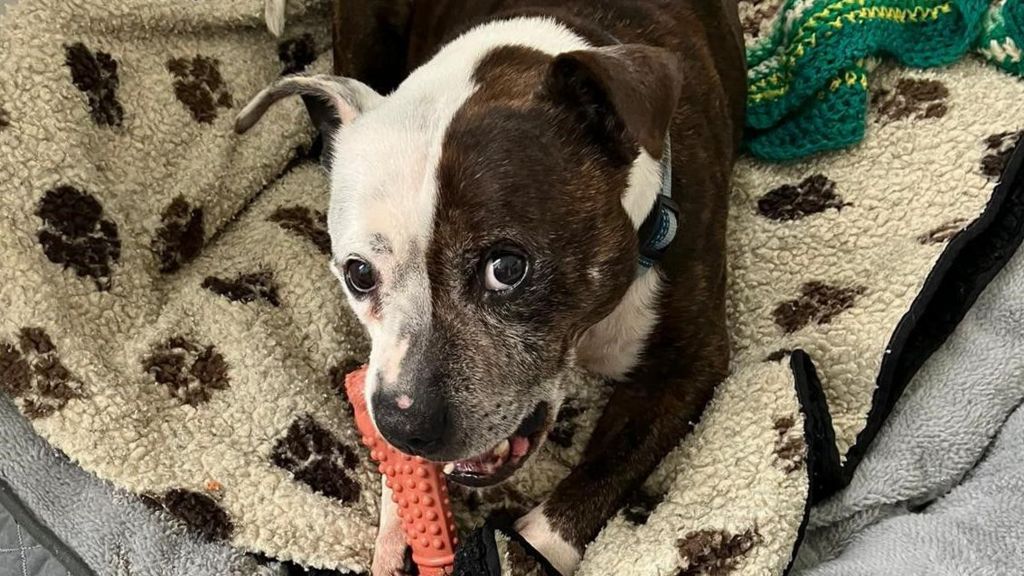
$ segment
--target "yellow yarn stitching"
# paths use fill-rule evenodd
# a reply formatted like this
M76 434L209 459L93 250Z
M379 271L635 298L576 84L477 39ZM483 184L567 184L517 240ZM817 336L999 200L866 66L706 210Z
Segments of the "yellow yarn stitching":
M868 7L857 9L846 14L842 14L827 24L836 29L841 29L844 25L842 21L844 17L852 23L863 23L871 21L890 21L899 23L933 21L953 10L951 4L947 2L931 8L917 7L911 9L888 7ZM777 98L787 93L790 88L785 84L772 89L768 87L780 84L784 81L780 74L775 73L754 82L750 85L750 100L755 102ZM791 54L783 58L783 65L792 65L799 58L806 54L806 46L814 47L817 43L817 32L814 32L790 48ZM830 11L857 4L864 5L865 0L841 0L811 17L801 28L798 38L811 22ZM822 19L822 24L827 23Z
M947 2L931 8L917 7L911 9L888 7L866 7L842 14L832 22L819 22L841 30L843 26L842 20L844 17L852 23L872 21L890 21L898 23L932 21L937 20L940 16L952 12L952 5ZM853 4L864 4L865 0L841 0L811 17L800 29L790 49L792 53L783 58L782 65L792 65L796 59L806 54L806 47L815 47L817 43L817 30L808 36L804 35L812 21L818 23L815 19L825 14ZM776 73L771 76L757 81L750 85L752 89L766 86L781 80Z

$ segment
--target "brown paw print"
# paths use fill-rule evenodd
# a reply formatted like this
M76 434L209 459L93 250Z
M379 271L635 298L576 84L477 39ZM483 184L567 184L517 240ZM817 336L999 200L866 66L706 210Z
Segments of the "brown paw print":
M652 493L646 489L640 488L633 493L627 500L621 511L625 520L636 526L645 525L651 515L655 509L664 499L664 495L659 495Z
M11 119L9 113L2 107L0 107L0 131L10 126Z
M548 441L564 448L568 448L572 446L573 440L577 429L576 418L585 411L583 408L579 407L573 399L567 399L560 408L556 417L556 421L548 434Z
M143 370L154 378L156 383L166 386L172 396L184 404L195 406L208 402L215 391L227 389L230 384L227 364L222 355L211 345L201 346L182 337L173 337L165 342L156 346L142 362Z
M229 516L213 498L204 494L183 489L173 489L161 496L145 495L142 500L151 507L164 510L204 537L208 541L215 542L228 540L233 532L234 526Z
M86 397L84 386L62 363L53 342L42 328L27 327L20 330L17 346L0 340L0 390L18 400L24 414L30 418L40 418L48 416L61 409L71 400Z
M359 464L359 460L353 450L339 441L326 429L320 425L310 415L303 415L293 422L285 436L277 441L271 455L271 463L292 473L296 480L305 484L315 492L346 503L358 500L360 493L360 486L350 475Z
M741 23L744 33L749 39L757 39L769 32L771 28L771 22L778 13L784 0L740 0L739 5L739 11Z
M544 574L548 574L548 571L539 564L533 552L528 552L520 542L515 540L510 539L506 545L506 563L504 572L510 576L536 576Z
M778 221L789 221L796 220L831 209L840 210L848 205L836 193L836 183L822 174L816 174L806 178L796 185L784 185L770 191L759 199L757 203L759 213L766 218Z
M116 93L119 85L118 64L110 54L101 51L93 52L82 43L77 43L65 46L65 62L71 72L73 85L86 95L92 119L96 124L114 127L122 126L124 111Z
M883 124L910 118L917 120L943 118L948 112L949 91L945 84L936 80L901 78L894 88L880 90L872 95L871 102L878 115L878 121Z
M806 444L799 429L795 428L796 419L792 416L786 416L775 419L774 426L776 433L776 438L774 451L777 465L788 474L802 468L806 453Z
M801 288L801 295L796 299L781 303L773 311L774 322L787 333L795 332L811 324L828 324L839 314L853 306L857 297L865 292L866 288L860 286L846 287L836 286L817 281L813 281L804 284Z
M262 300L275 307L279 306L280 302L276 285L270 272L263 272L241 274L228 279L212 276L205 278L202 283L202 287L231 301L242 303L249 303Z
M118 235L118 227L114 222L104 217L103 208L97 200L89 194L70 186L61 186L47 191L37 206L36 214L44 223L36 235L49 261L72 270L79 276L92 278L99 290L105 291L111 288L112 265L119 261L122 247Z
M981 172L991 180L996 180L1001 177L1017 143L1024 135L1024 130L1013 132L1004 132L991 135L984 140L985 154L981 162Z
M161 225L156 231L151 247L159 259L159 270L164 273L171 273L177 271L186 263L190 262L198 256L204 244L204 218L202 208L193 206L179 195L161 212Z
M742 557L764 540L756 529L747 530L740 534L732 534L725 530L703 530L691 532L678 541L677 545L683 565L677 576L718 576L726 574L734 570Z
M299 235L311 241L323 255L331 255L331 243L327 228L327 221L326 214L320 211L315 211L303 206L291 206L289 207L281 207L274 211L268 218L271 222L275 222L284 229Z
M310 34L306 33L296 38L286 40L280 43L278 47L278 57L283 66L282 75L288 75L304 71L309 65L315 61L317 55L314 37Z
M784 348L774 351L766 356L764 359L765 362L779 362L786 358L792 354L792 350Z
M917 237L918 242L925 245L934 244L941 244L949 241L965 228L969 222L966 218L956 218L941 225Z
M232 96L219 70L220 62L216 59L197 55L192 58L183 57L169 59L166 64L166 68L175 78L173 85L176 98L185 105L196 122L211 123L218 115L218 108L230 108L233 104Z

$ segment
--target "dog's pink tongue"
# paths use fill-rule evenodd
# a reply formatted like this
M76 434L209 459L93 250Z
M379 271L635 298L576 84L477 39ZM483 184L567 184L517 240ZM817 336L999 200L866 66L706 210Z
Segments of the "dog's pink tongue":
M518 458L526 454L529 450L530 443L528 438L520 436L516 436L511 439L511 447L510 447L512 456Z

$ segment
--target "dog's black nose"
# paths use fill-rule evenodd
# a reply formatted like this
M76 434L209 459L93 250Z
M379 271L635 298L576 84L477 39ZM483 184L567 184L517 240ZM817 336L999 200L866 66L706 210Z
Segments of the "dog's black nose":
M401 451L407 454L425 457L437 453L442 445L448 423L447 404L442 400L431 395L424 395L414 398L404 394L391 394L378 391L373 394L373 405L374 417L379 431L386 440Z

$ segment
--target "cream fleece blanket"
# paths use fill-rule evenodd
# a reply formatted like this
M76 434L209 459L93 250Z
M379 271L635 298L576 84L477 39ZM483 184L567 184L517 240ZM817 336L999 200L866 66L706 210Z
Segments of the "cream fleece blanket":
M326 5L311 0L290 3L287 37L278 42L264 30L262 0L195 3L189 0L31 0L12 6L0 22L0 365L0 387L47 439L85 468L165 509L208 538L316 567L366 571L376 526L378 479L362 451L340 393L340 375L364 360L367 344L326 267L325 176L307 157L313 134L298 100L275 108L244 138L231 133L232 117L248 98L282 72L330 67L319 55L327 52ZM843 485L888 408L935 339L947 332L1003 258L973 258L986 266L955 265L972 244L1008 258L1020 234L983 232L1004 227L1021 187L995 185L1024 121L1024 84L971 60L944 71L926 73L887 69L875 74L868 139L857 150L786 166L763 166L744 159L737 168L731 223L729 308L735 352L733 376L722 386L700 424L586 552L581 574L779 574L787 568L809 504ZM460 515L466 527L490 514L517 514L534 504L576 462L605 397L604 385L582 374L569 384L575 392L546 448L519 478L494 490L460 494ZM926 307L933 297L943 296L941 311Z

